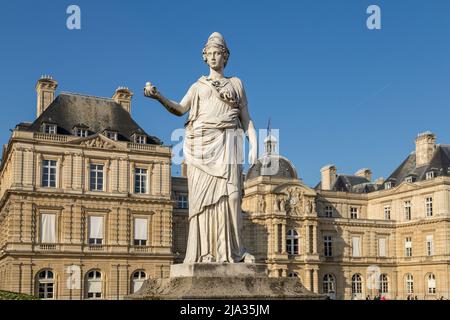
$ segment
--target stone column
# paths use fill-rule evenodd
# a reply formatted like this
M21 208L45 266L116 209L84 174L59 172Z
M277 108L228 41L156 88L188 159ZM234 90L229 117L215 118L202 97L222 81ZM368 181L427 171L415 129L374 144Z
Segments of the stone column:
M313 254L317 254L318 250L317 252L317 225L313 225L313 239L312 237L313 245Z
M305 231L306 229L305 234L306 234L305 239L306 253L308 254L312 253L310 251L310 244L311 238L310 240L309 224L306 224L305 227Z
M286 222L285 220L282 224L282 236L281 253L286 254Z
M318 273L318 269L313 269L314 273L313 276L313 280L314 290L312 290L316 293L319 293L319 282Z
M275 239L275 248L274 252L277 253L279 253L279 232L278 221L274 220L272 224L275 229L274 235Z
M308 290L312 291L311 284L312 284L311 273L311 268L310 270L309 266L305 266L305 270L304 285Z

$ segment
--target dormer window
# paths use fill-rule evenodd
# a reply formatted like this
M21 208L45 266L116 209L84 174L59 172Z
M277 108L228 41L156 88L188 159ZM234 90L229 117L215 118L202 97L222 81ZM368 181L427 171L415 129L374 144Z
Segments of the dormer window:
M430 171L426 173L426 180L429 180L435 178L435 173L434 171Z
M416 180L414 176L408 176L405 178L405 182L410 183L416 182L414 181Z
M75 136L82 137L87 137L88 135L88 131L87 129L77 128L75 134L77 135Z
M387 181L389 182L386 182L384 186L385 186L385 189L390 189L394 186L393 185L392 181Z
M43 132L47 134L56 134L57 132L57 126L54 124L43 124Z
M73 127L73 133L75 136L82 137L87 137L89 134L89 127L83 124L78 124Z
M135 143L142 144L146 144L146 136L144 135L136 134L135 137Z
M112 140L118 141L116 140L118 140L118 136L117 132L113 131L105 131L105 133L106 137Z

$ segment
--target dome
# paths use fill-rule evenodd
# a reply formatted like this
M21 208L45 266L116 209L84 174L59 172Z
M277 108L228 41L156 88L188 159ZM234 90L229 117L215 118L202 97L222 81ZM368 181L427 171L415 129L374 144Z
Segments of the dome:
M273 178L298 179L296 170L292 163L287 159L281 156L273 154L267 154L261 158L257 160L256 164L250 167L248 171L246 176L246 180L254 179L260 176L269 176ZM278 168L274 165L278 160ZM271 168L274 168L273 173Z

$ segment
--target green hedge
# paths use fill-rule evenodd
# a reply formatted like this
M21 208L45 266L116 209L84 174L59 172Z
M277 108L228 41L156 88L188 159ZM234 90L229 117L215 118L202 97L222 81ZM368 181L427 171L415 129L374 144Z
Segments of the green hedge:
M39 299L33 296L28 295L24 294L17 293L5 291L0 291L0 300L39 300Z

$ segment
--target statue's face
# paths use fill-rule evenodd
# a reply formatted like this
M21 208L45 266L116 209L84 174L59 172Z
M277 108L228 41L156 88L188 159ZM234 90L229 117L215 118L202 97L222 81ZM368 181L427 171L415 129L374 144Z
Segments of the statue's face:
M225 62L221 47L211 46L207 48L206 49L206 54L207 62L211 69L215 70L219 70L224 68L224 62Z

